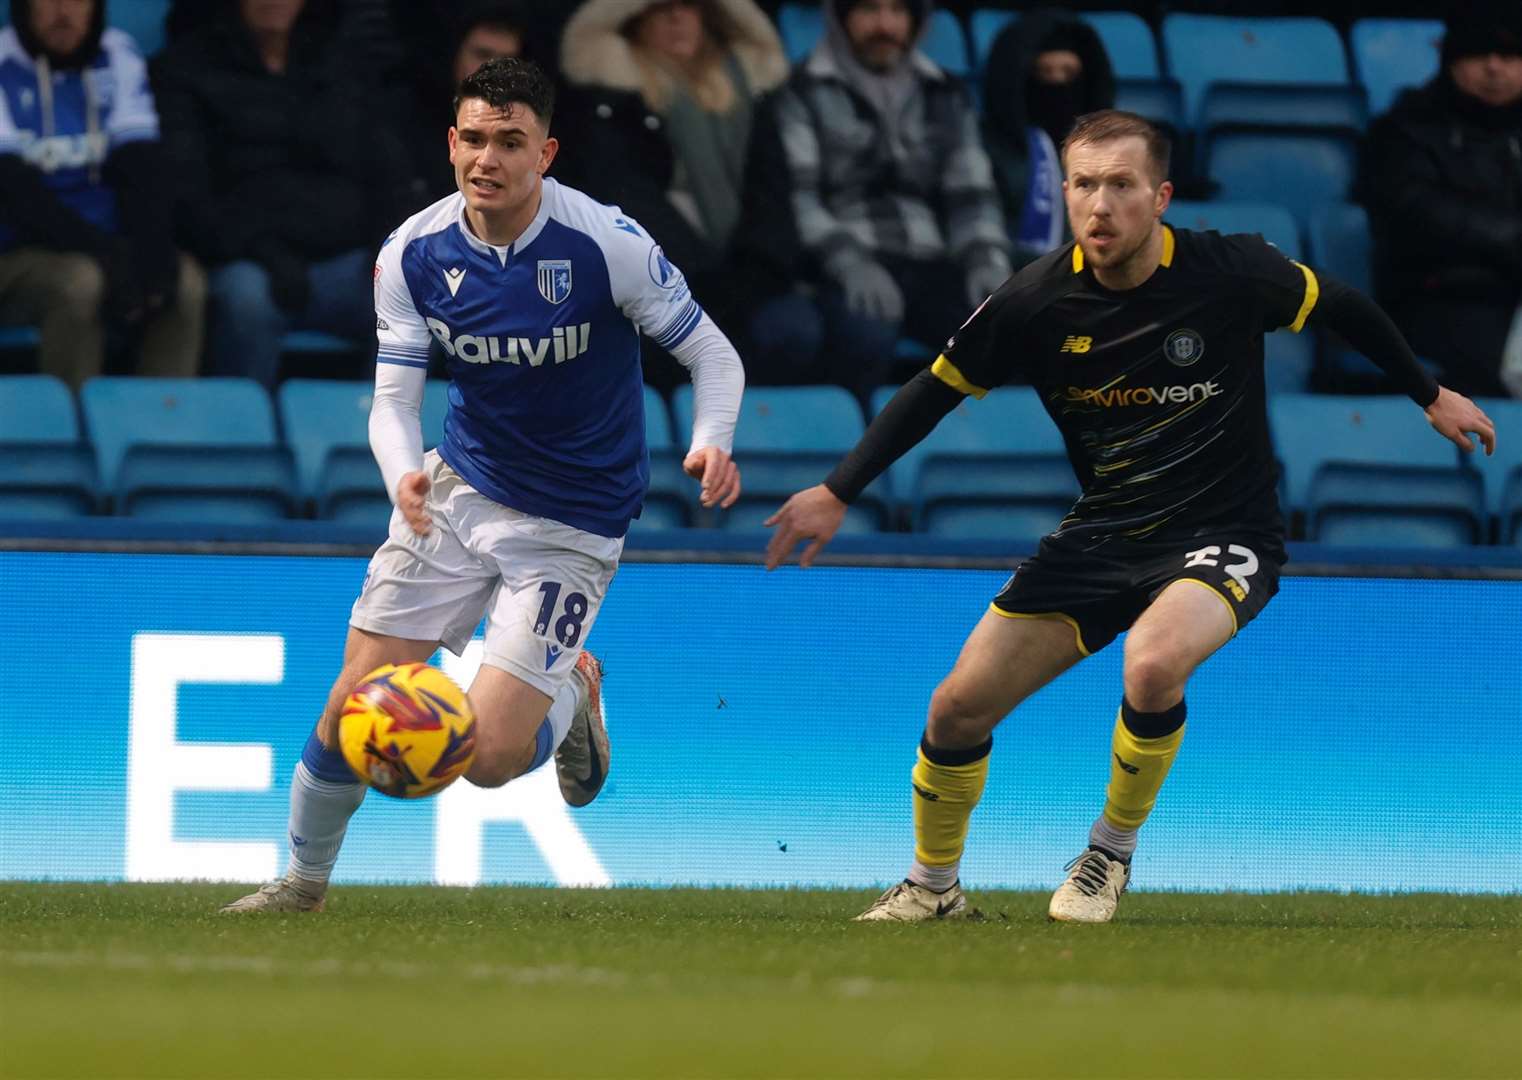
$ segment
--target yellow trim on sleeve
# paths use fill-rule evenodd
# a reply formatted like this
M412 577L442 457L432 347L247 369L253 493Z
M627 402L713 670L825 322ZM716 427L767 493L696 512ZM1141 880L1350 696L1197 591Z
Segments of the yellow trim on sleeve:
M1170 226L1163 224L1164 237L1163 242L1163 249L1161 257L1161 267L1171 267L1175 252L1175 239L1173 231Z
M931 372L949 386L966 395L981 399L988 393L987 389L976 386L966 379L958 368L943 354L938 356L931 366Z
M1303 301L1294 320L1288 327L1293 332L1297 333L1301 331L1308 316L1314 307L1319 296L1319 282L1313 271L1308 267L1298 262L1291 260L1303 273L1305 280L1305 291Z
M1074 245L1072 259L1072 269L1075 274L1081 272L1084 266L1084 258L1081 246L1075 240Z
M1073 617L1061 612L1035 613L1021 613L1007 611L991 603L990 610L999 616L1009 619L1020 619L1059 620L1068 624L1074 633L1076 647L1083 657L1087 657L1092 654L1084 643L1079 625Z
M1174 580L1170 585L1181 583L1190 583L1202 587L1208 591L1225 605L1232 622L1232 637L1236 635L1239 628L1236 613L1231 601L1227 597L1211 584L1198 578L1182 577Z

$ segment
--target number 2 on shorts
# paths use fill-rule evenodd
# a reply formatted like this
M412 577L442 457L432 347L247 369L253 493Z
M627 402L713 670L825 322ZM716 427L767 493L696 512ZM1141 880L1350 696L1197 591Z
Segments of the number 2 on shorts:
M1251 587L1246 579L1259 569L1259 559L1252 550L1241 545L1232 544L1227 547L1227 554L1241 557L1242 561L1223 567L1224 571L1240 587L1241 593L1239 601L1250 592ZM1216 545L1211 545L1186 554L1185 568L1204 565L1213 567L1219 565L1220 547Z
M588 598L580 592L570 592L564 598L564 613L554 623L554 636L566 648L574 647L580 639L583 623L588 611ZM543 599L534 624L534 634L541 636L548 636L552 619L562 590L562 583L546 581L541 583L540 588Z

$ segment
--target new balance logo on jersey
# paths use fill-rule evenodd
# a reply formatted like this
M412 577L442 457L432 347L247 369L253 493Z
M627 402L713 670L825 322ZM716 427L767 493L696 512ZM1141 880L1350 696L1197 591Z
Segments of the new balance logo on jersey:
M468 363L486 364L494 362L518 365L526 362L530 367L539 367L552 357L556 365L586 353L589 344L590 323L554 328L551 337L535 339L464 334L455 335L451 328L441 320L429 316L425 321L447 354Z
M1070 336L1066 337L1059 351L1063 353L1072 353L1079 354L1086 353L1090 350L1093 340L1091 336Z
M1071 386L1067 388L1066 399L1070 402L1103 407L1192 403L1219 395L1225 391L1212 379L1208 382L1183 385L1148 387L1087 389Z
M444 279L452 297L456 296L461 283L465 275L466 271L460 268L451 268L443 271Z

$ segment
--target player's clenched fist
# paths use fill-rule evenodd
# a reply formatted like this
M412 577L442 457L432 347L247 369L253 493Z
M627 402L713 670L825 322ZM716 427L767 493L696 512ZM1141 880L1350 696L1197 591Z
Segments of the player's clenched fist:
M812 540L799 557L800 567L808 568L817 554L834 535L843 521L847 507L826 485L820 484L797 493L790 497L779 510L763 523L768 527L776 527L766 551L766 566L769 571L782 564L801 540Z
M426 510L426 498L430 488L429 478L424 471L414 471L405 474L398 483L396 504L415 533L421 536L427 536L433 527Z

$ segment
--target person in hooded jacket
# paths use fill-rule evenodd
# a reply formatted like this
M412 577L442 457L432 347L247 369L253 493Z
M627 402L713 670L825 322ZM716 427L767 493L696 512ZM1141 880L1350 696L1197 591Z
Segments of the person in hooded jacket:
M1403 92L1390 111L1371 125L1365 150L1363 188L1373 230L1377 290L1417 353L1443 365L1446 384L1467 395L1505 395L1499 370L1509 334L1522 335L1522 265L1522 10L1513 4L1477 5L1448 18L1441 49L1441 72L1425 85Z
M665 253L686 272L693 291L718 324L743 342L748 377L757 382L805 381L821 346L817 316L801 321L789 316L790 262L796 250L788 217L773 184L786 185L786 172L777 167L777 142L767 97L787 79L788 66L777 30L752 0L589 0L567 22L561 44L561 71L571 87L563 110L573 152L560 164L561 173L594 197L619 207L661 237ZM677 383L681 370L650 352L646 379L658 385Z
M900 333L926 343L941 343L1008 276L1011 261L1001 204L967 90L916 47L931 14L930 0L828 0L823 39L793 75L778 101L779 128L791 175L791 201L801 244L816 265L833 378L865 399L897 370L895 347Z
M138 372L156 375L193 375L199 365L206 279L194 261L176 252L170 227L170 199L158 181L162 171L159 123L143 60L130 36L105 27L105 0L11 0L11 24L0 31L0 322L40 327L39 367L76 387L103 370L112 330L141 333Z
M182 243L210 266L210 364L215 373L246 375L272 387L280 375L282 337L291 330L317 330L363 343L373 326L370 273L388 222L404 215L406 173L399 142L377 115L375 81L338 32L338 8L327 0L223 0L215 16L174 43L155 62L154 74L176 202L176 229Z
M1010 227L1016 260L1021 265L1059 246L1067 239L1059 148L1078 116L1114 107L1115 79L1110 61L1098 34L1077 16L1055 9L1036 9L1022 14L999 34L990 49L983 86L982 134Z

